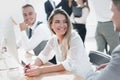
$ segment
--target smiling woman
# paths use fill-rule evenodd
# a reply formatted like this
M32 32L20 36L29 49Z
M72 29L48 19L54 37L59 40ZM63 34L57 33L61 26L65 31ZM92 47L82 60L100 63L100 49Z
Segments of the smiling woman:
M64 34L65 34L68 28L67 21L64 15L58 14L56 16L55 14L53 21L51 25L51 28L58 37L59 35L59 40L62 40L64 38ZM59 41L60 43L62 42L60 41Z
M42 75L40 74L49 73L63 71L69 71L82 77L86 78L87 74L92 70L91 63L89 62L89 58L87 54L82 41L77 32L73 31L71 22L70 21L68 14L63 10L61 9L55 9L51 14L48 20L49 27L53 35L42 52L38 55L38 57L35 61L34 65L31 66L31 68L25 71L25 75L29 77L36 77ZM49 64L48 63L48 62L55 54L56 58L57 64ZM41 67L41 65L45 65L43 64L48 64L48 65L44 67Z

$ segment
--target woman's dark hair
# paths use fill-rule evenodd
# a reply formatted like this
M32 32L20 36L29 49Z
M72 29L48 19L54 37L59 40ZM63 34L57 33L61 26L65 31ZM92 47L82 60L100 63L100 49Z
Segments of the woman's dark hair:
M83 3L87 2L87 0L83 0Z

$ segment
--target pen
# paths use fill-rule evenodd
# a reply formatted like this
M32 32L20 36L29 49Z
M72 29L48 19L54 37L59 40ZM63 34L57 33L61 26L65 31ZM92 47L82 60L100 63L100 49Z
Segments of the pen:
M27 64L23 61L21 61L22 64L25 68L30 69L30 64Z

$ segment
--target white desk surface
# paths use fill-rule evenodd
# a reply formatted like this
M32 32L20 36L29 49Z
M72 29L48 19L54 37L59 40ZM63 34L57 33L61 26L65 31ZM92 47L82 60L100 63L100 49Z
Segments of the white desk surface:
M31 79L29 80L85 80L82 78L77 76L70 72L66 71L63 71L59 72L55 72L51 73L43 74L38 77ZM0 80L10 80L8 79L13 80L25 80L24 77L23 69L19 68L21 69L17 69L13 70L15 69L11 70L1 70L0 73ZM10 61L12 63L10 60L6 61L9 62ZM7 58L9 59L11 58ZM14 62L13 63L14 65Z
M84 80L84 79L75 75L71 73L66 71L61 71L63 72L57 72L51 73L43 74L36 78L30 79L31 80Z

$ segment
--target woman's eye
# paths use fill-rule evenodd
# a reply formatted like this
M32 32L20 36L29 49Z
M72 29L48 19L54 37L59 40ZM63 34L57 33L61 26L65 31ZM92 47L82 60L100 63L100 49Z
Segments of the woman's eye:
M28 16L26 15L28 14L23 14L24 17Z
M59 23L59 21L55 21L55 23Z
M66 21L62 21L56 20L55 23L68 23L68 21L64 20Z
M68 23L68 21L64 21L64 23Z
M31 11L29 14L30 16L34 14L32 13Z

